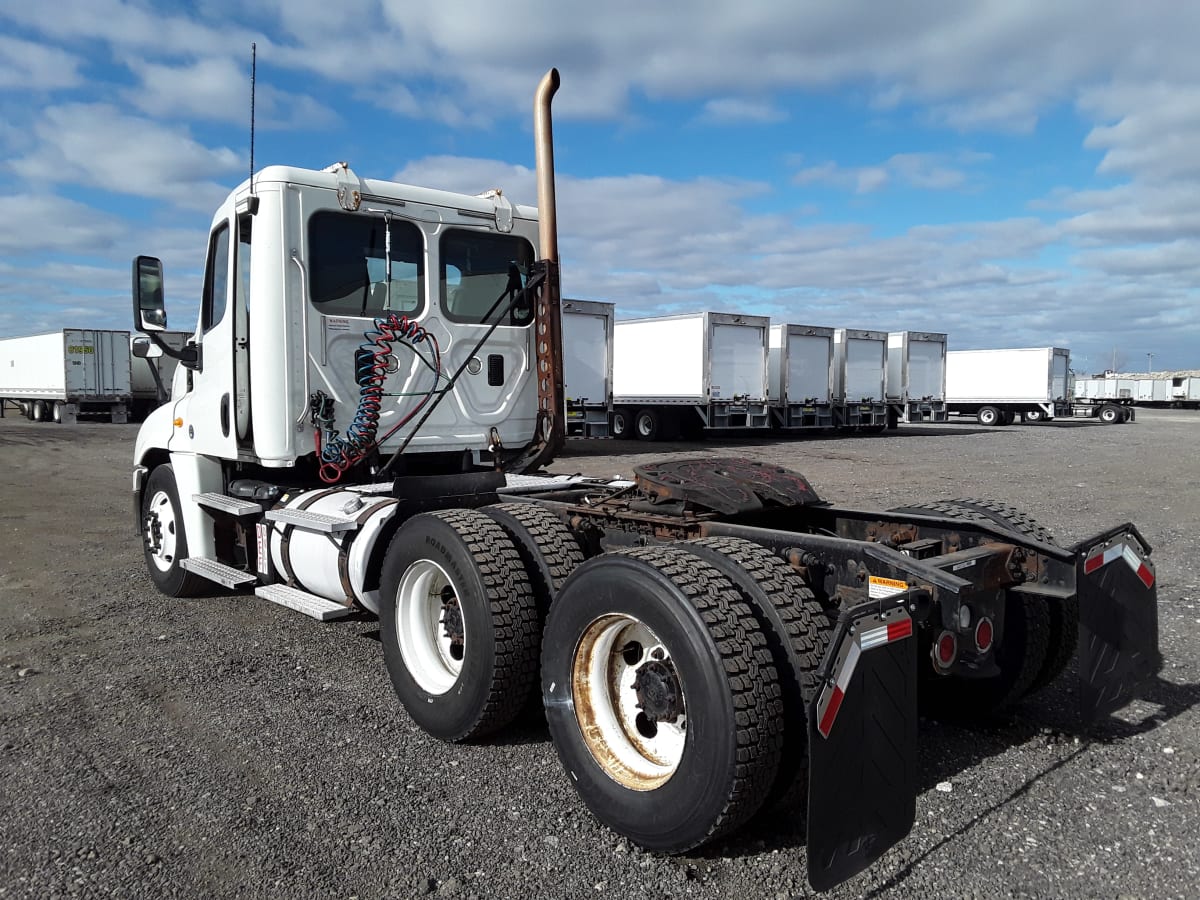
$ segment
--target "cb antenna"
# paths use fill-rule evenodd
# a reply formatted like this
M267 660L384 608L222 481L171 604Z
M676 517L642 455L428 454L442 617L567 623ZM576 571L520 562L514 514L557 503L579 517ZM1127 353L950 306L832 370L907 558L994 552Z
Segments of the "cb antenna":
M251 80L250 133L250 189L252 197L254 193L253 177L254 173L254 149L255 127L255 105L256 83L256 42L252 42L251 46L252 54Z

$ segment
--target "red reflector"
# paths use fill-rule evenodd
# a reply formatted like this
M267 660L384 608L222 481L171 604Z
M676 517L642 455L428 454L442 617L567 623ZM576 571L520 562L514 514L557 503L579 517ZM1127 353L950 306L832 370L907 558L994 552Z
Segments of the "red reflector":
M975 640L977 649L981 652L986 652L990 647L994 638L992 622L986 618L981 618L977 625L975 633Z
M887 627L887 639L889 643L896 640L910 636L912 633L912 619L907 617L903 620L891 623Z
M819 731L823 736L828 737L834 720L836 718L839 708L844 696L843 690L839 687L835 686L824 714L818 726Z
M1136 573L1139 578L1147 588L1153 587L1154 581L1154 575L1147 566L1143 563L1138 568Z
M1090 574L1099 568L1104 564L1104 558L1103 554L1098 554L1086 560L1084 564L1084 570L1085 574Z
M945 631L938 637L936 649L938 661L941 665L947 667L953 663L956 655L956 639L953 633Z

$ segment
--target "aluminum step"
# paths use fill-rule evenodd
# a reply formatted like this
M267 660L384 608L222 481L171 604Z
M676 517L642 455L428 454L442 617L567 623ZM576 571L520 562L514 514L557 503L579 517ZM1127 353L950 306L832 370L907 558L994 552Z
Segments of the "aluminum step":
M320 621L326 621L355 613L355 609L283 584L271 584L257 587L254 593L259 597L300 612Z
M326 533L339 533L356 530L359 524L353 519L304 510L282 508L268 511L265 516L269 520L290 525L310 531Z
M183 569L229 588L234 589L257 581L257 576L238 569L211 558L195 557L181 559L180 564Z
M263 509L262 505L254 501L237 498L214 492L193 494L191 499L198 505L240 517L260 513Z

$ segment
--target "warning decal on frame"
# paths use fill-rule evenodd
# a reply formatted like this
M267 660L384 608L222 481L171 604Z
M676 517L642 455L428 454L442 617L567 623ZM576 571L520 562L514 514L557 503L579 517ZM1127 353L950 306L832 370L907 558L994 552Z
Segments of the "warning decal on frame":
M869 599L883 599L908 590L908 584L904 581L874 576L869 576Z

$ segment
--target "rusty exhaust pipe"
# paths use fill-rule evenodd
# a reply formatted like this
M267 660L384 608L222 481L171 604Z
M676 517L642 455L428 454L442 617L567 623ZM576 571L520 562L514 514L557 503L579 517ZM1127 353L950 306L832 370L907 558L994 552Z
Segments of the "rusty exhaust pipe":
M542 78L536 90L534 105L534 127L540 255L544 259L558 263L553 136L551 105L553 97L560 85L560 77L557 68L551 68Z

